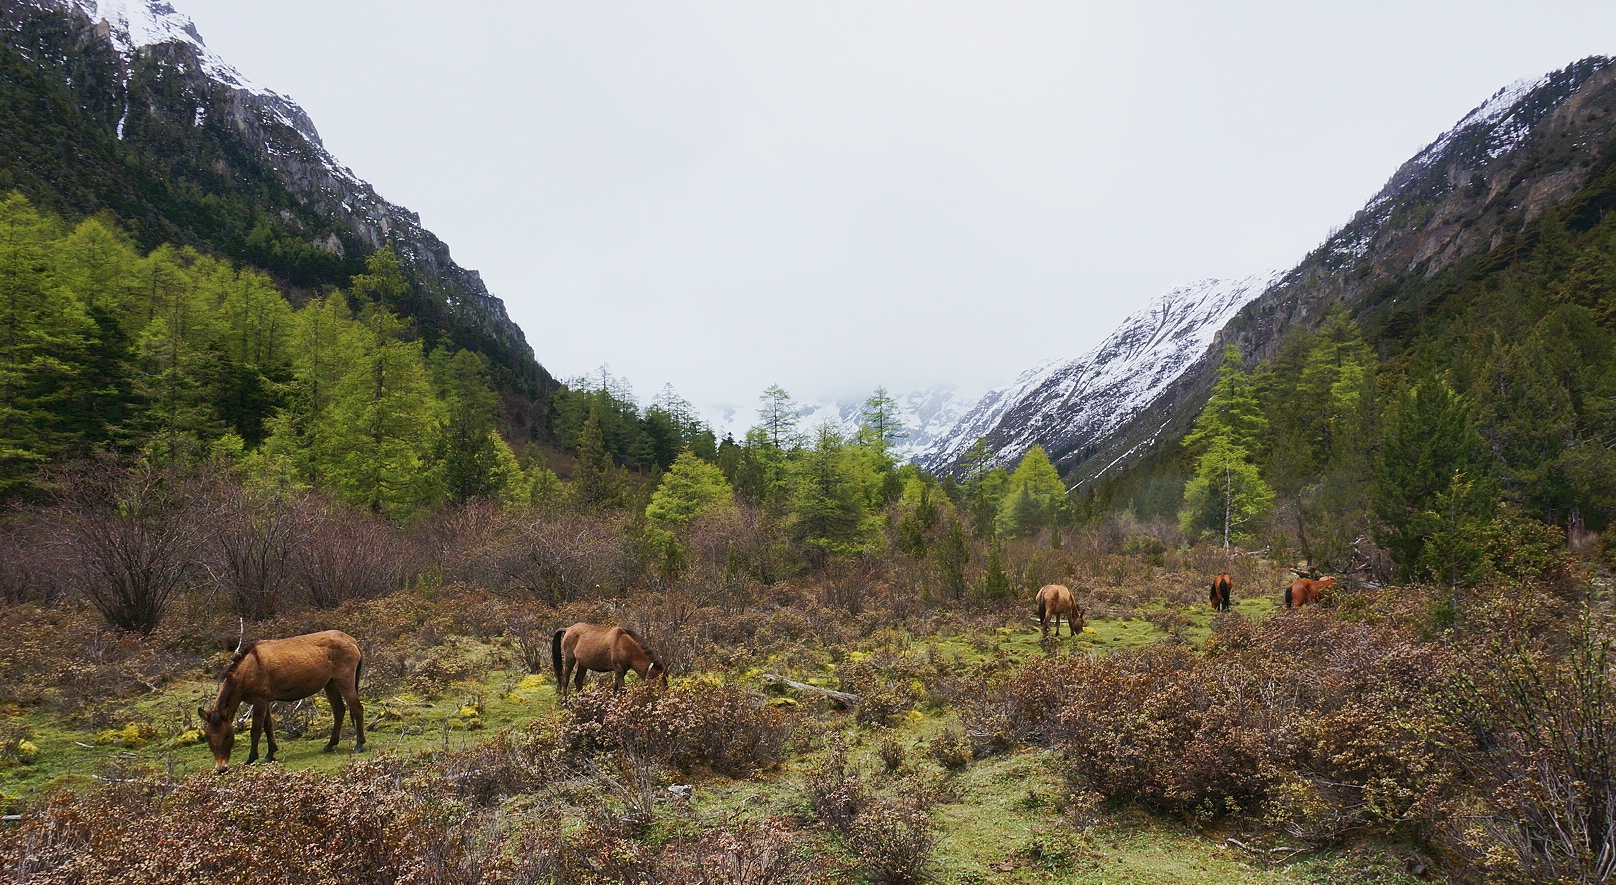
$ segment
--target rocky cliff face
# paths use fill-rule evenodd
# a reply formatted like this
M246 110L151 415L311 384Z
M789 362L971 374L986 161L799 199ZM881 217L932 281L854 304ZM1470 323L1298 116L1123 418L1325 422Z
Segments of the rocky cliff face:
M952 469L966 446L982 435L1004 461L1036 442L1042 444L1074 488L1100 477L1185 432L1210 393L1223 342L1233 342L1252 363L1272 355L1292 326L1315 327L1331 304L1343 302L1357 319L1385 331L1420 320L1420 306L1409 304L1411 283L1487 257L1552 205L1570 224L1587 227L1616 205L1615 188L1587 188L1590 181L1616 175L1616 67L1609 58L1593 56L1559 71L1503 88L1403 166L1367 205L1295 268L1270 281L1227 315L1205 312L1213 331L1183 339L1194 354L1174 371L1166 360L1152 381L1120 399L1117 385L1091 368L1119 358L1118 365L1148 367L1158 358L1096 353L1064 365L1030 372L1010 388L989 394L948 436L950 442L922 454L918 460L935 471ZM1141 319L1136 314L1112 337L1125 336Z
M291 99L249 81L209 51L189 19L163 0L0 0L0 29L11 66L30 81L1 108L20 131L11 133L32 161L6 170L0 185L18 186L44 204L76 213L110 210L151 242L172 241L210 248L264 267L295 288L345 284L370 252L391 245L416 291L397 308L413 317L423 335L486 353L505 383L534 395L552 383L499 299L490 294L477 273L455 264L445 243L421 225L418 215L390 202L327 152L310 117ZM33 97L59 105L36 119L20 104Z

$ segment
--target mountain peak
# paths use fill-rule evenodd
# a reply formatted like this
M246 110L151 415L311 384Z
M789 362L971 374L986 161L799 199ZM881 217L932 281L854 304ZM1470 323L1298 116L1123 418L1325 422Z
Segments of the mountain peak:
M1236 279L1208 279L1169 289L1130 316L1098 346L1074 360L1049 362L1026 372L1008 386L991 391L951 429L915 455L914 461L935 472L949 469L980 438L986 438L998 464L1008 465L1037 443L1054 452L1084 452L1143 411L1215 342L1217 333L1235 313L1281 280L1279 272L1267 272Z

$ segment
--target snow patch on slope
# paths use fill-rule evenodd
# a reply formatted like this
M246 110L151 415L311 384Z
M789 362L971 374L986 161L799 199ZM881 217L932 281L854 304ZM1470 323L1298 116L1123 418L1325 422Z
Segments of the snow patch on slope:
M903 429L904 435L892 449L899 462L908 460L931 445L943 434L951 430L970 404L950 386L938 385L930 388L892 397L897 403L896 423ZM847 437L853 436L860 428L863 399L851 400L822 400L800 406L797 411L797 426L800 433L810 438L815 429L827 422L833 424ZM730 434L737 442L744 440L747 431L761 422L754 408L727 407L708 416L718 439Z
M1282 272L1270 272L1233 280L1210 279L1171 289L1131 316L1098 346L1075 360L1048 363L1025 372L1009 386L989 392L951 430L914 455L914 461L934 471L947 470L980 438L988 436L996 464L1012 464L1035 444L1074 450L1103 441L1153 403L1164 390L1205 353L1223 327L1241 309L1280 280Z

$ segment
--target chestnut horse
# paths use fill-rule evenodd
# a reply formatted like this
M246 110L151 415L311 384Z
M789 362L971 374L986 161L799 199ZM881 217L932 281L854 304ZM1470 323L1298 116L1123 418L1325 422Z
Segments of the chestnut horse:
M1321 602L1323 592L1333 586L1335 582L1335 577L1326 577L1318 580L1304 579L1296 580L1286 587L1284 594L1284 600L1287 608Z
M1214 611L1228 612L1231 606L1232 577L1226 573L1220 573L1214 579L1211 586L1209 600Z
M1047 639L1051 617L1054 621L1056 638L1059 638L1060 616L1065 613L1070 634L1074 636L1083 629L1086 611L1077 604L1073 595L1065 585L1044 585L1038 592L1036 598L1042 636Z
M300 701L324 689L335 717L330 738L323 751L329 752L339 743L345 704L351 708L356 735L355 752L364 750L365 738L362 709L358 693L363 658L357 642L345 632L333 630L280 639L255 641L242 648L224 671L213 711L198 708L204 734L215 759L215 772L227 772L235 736L235 719L240 705L244 702L252 706L251 747L246 764L257 761L260 732L268 734L268 762L274 762L277 750L270 710L271 701Z
M626 672L631 670L647 682L659 677L666 683L667 671L660 659L635 632L626 628L580 622L554 633L552 643L552 658L561 702L566 703L568 682L575 679L575 690L582 691L588 671L615 673L614 689L622 690Z

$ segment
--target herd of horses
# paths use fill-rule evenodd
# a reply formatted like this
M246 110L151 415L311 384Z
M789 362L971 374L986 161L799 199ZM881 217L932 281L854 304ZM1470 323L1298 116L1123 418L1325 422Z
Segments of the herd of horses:
M215 772L227 772L235 738L236 719L241 706L247 703L252 711L248 765L257 761L261 734L267 738L267 762L274 762L278 747L274 737L271 701L301 701L324 690L334 717L330 738L322 751L331 753L340 741L344 713L350 713L355 732L354 752L362 752L366 742L362 705L358 694L363 658L358 641L342 631L331 630L280 639L260 640L240 646L222 675L213 709L198 708L202 732L214 757ZM590 671L614 674L613 689L623 689L626 674L633 671L642 681L668 680L668 669L643 638L629 628L580 622L552 634L552 661L560 702L566 704L569 685L581 692ZM1087 613L1066 585L1043 585L1035 596L1042 637L1047 640L1051 621L1059 640L1061 617L1065 617L1070 637L1083 632ZM1336 580L1299 578L1283 590L1286 608L1317 603ZM1233 578L1222 572L1212 582L1208 600L1216 613L1230 611Z

